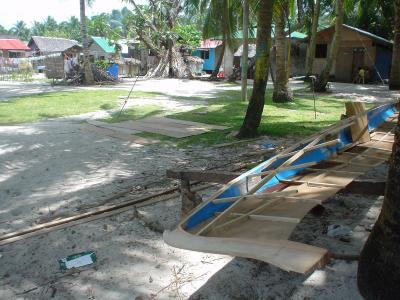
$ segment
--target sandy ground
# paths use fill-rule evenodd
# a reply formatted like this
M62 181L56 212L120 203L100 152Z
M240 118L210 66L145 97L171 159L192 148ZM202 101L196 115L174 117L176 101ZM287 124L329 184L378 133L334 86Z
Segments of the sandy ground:
M307 275L288 273L267 264L245 259L200 253L171 248L163 243L161 230L172 227L179 221L180 211L179 198L140 209L146 220L138 219L132 211L0 247L0 299L218 299L361 299L356 288L356 276L357 264L334 260L327 266ZM88 207L104 204L108 198L130 187L135 187L130 198L156 192L176 184L163 176L167 168L185 167L205 168L236 160L254 149L245 143L223 148L208 148L198 147L179 149L170 144L143 146L112 138L88 131L82 120L99 116L95 113L38 123L0 127L0 234L84 211ZM292 234L292 239L328 248L337 253L358 253L368 235L369 225L373 224L379 213L381 199L377 197L363 197L355 195L337 195L324 205L325 209L321 216L308 215ZM175 101L172 96L209 95L222 89L239 88L231 85L192 81L184 85L178 80L155 80L139 83L138 90L162 91L162 99L153 99L168 107L173 104L188 105L185 99ZM57 259L86 250L95 250L99 260L81 272L67 276L58 270ZM347 242L327 237L325 228L332 224L343 224L353 229L351 237ZM11 96L21 95L29 89L35 93L49 91L50 87L40 84L24 87L16 84ZM385 178L386 168L382 167L367 175L373 178ZM282 145L291 141L265 138L255 144L271 143ZM9 91L8 85L0 84L1 98ZM158 230L150 229L148 223L156 222ZM130 85L126 83L114 88L128 89ZM388 91L380 91L389 98Z

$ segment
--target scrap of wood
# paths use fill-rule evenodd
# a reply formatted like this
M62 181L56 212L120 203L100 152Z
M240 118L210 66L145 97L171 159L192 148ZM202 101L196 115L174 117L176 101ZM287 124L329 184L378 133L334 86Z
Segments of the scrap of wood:
M355 123L351 126L350 130L352 138L352 141L359 141L360 143L364 143L370 141L370 135L368 129L368 120L367 115L362 113L366 112L365 104L361 102L345 102L346 112L346 116L356 116L362 114L362 115L356 118Z

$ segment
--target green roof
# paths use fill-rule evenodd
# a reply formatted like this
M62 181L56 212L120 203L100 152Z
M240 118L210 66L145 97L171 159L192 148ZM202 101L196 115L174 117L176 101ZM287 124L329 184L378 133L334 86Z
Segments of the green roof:
M99 45L106 53L111 54L115 53L115 45L110 45L109 41L105 38L101 37L98 37L92 36L93 41Z
M307 35L296 31L295 31L290 34L291 39L292 38L297 39L303 39L307 37ZM257 29L258 28L254 27L250 29L249 30L249 38L252 39L256 39L257 35ZM243 31L241 30L234 32L233 37L235 39L243 39ZM217 36L219 37L215 37L215 39L222 39L222 36Z
M292 38L299 39L303 39L307 37L307 35L300 32L295 31L291 33L290 36Z

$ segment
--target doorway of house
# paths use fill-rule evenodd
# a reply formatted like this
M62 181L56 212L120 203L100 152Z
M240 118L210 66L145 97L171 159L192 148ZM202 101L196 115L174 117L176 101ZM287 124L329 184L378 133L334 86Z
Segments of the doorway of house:
M352 73L352 77L353 79L358 78L358 74L359 68L365 68L365 64L364 60L365 54L365 48L353 48L353 54Z

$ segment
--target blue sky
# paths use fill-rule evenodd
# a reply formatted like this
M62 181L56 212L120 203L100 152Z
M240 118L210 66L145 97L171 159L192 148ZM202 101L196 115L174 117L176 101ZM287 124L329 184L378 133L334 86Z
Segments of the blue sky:
M71 16L79 16L79 0L11 0L6 2L8 4L3 4L3 8L0 14L0 24L8 29L14 25L19 20L24 20L30 27L34 21L42 21L49 15L55 18L58 22L66 20ZM87 8L87 15L89 16L105 12L111 12L112 9L120 9L126 6L131 9L131 5L121 0L95 0L92 6ZM140 0L136 3L143 3L145 0Z

